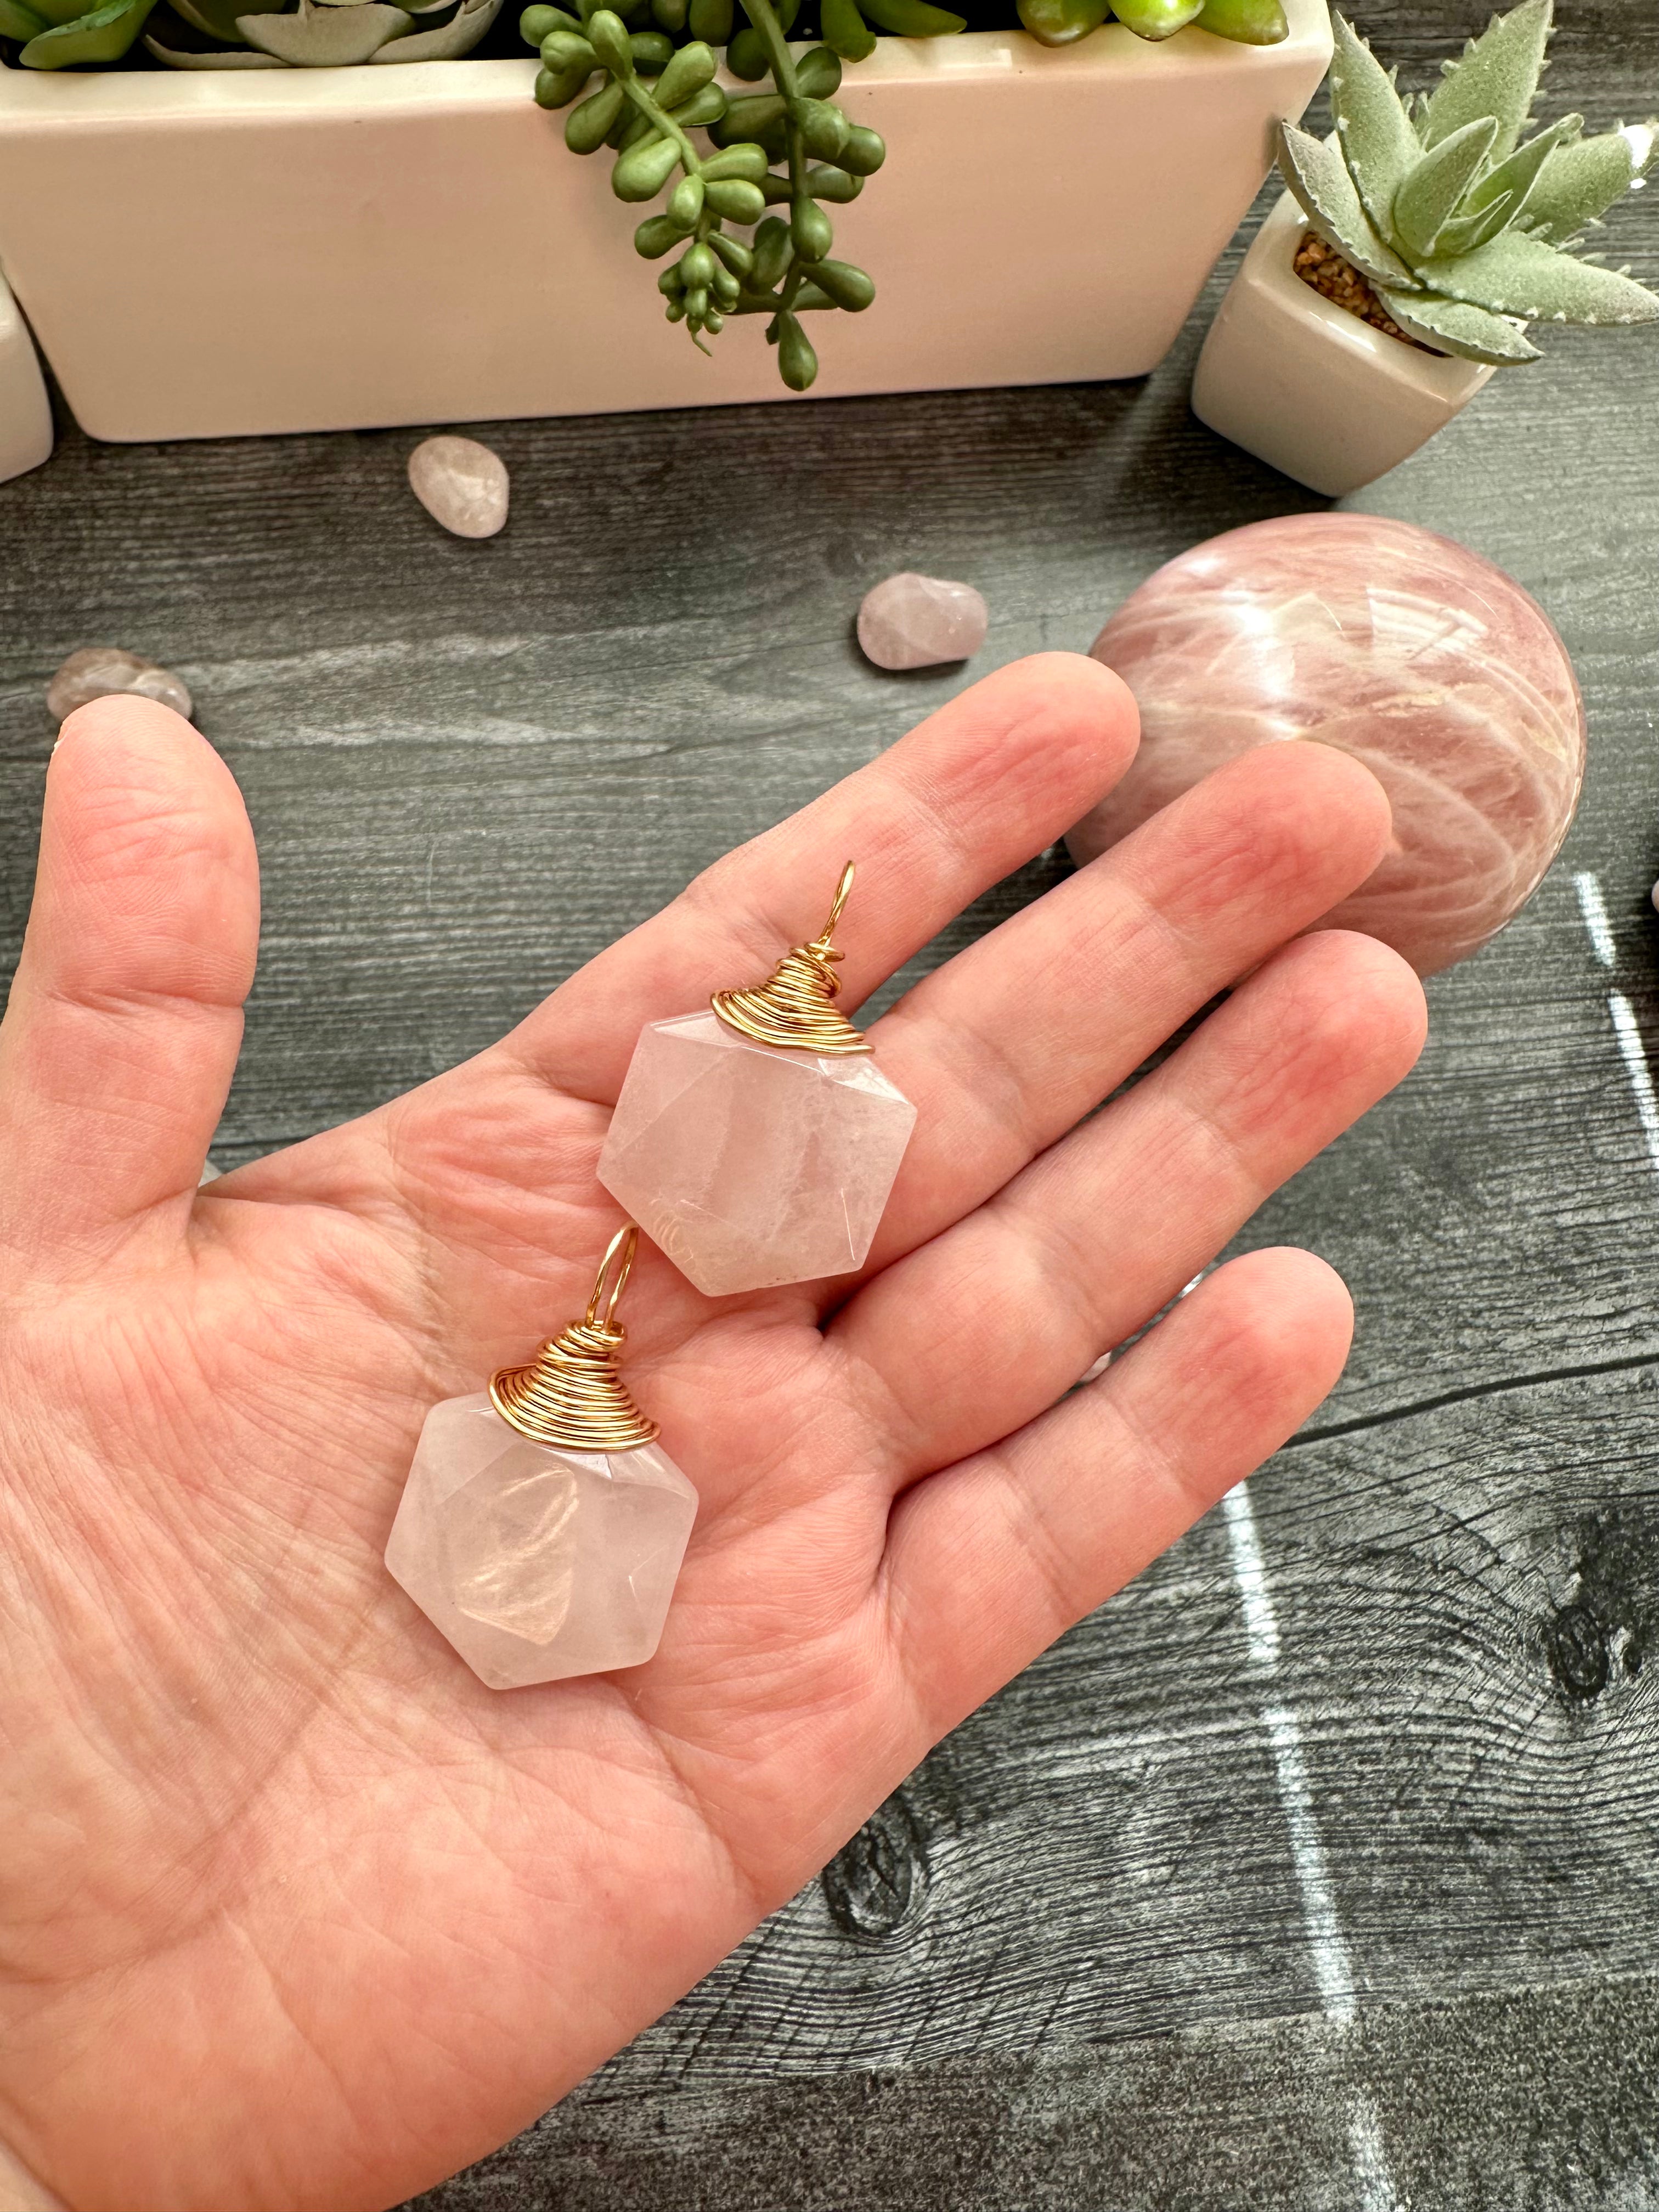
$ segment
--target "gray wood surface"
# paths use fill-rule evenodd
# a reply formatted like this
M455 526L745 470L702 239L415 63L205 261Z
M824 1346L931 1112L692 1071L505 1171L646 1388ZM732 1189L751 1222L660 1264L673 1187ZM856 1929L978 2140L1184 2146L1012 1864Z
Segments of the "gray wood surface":
M1567 855L1508 935L1432 989L1432 1042L1411 1082L1264 1210L1240 1243L1296 1240L1332 1259L1356 1291L1360 1327L1350 1371L1326 1409L1251 1486L1252 1527L1218 1514L943 1745L825 1875L538 2129L422 2201L433 2212L820 2207L1307 2208L1659 2207L1659 1711L1653 1648L1659 1621L1659 1181L1608 1008L1616 990L1659 1053L1651 882L1659 870L1659 349L1650 338L1552 333L1544 365L1502 376L1440 440L1354 504L1442 529L1498 561L1541 598L1573 651L1590 713L1590 777ZM0 491L0 957L21 931L50 730L42 686L72 647L118 641L179 668L246 793L263 852L267 915L245 1054L214 1158L228 1166L360 1110L474 1050L719 852L800 805L973 675L1041 645L1079 646L1155 564L1218 528L1320 502L1216 440L1187 414L1184 386L1219 276L1170 362L1147 383L489 427L515 482L510 529L483 546L444 538L403 486L410 432L152 448L94 447L70 428L49 467ZM850 625L862 589L900 566L970 579L994 610L988 644L969 671L883 678L859 659ZM1597 125L1659 108L1659 11L1638 0L1568 0L1545 112L1580 106ZM1485 18L1485 0L1376 0L1366 22L1408 74ZM1659 188L1621 210L1613 258L1659 280ZM980 903L930 959L1042 890L1065 866L1050 854ZM1595 959L1574 887L1593 871L1613 924L1614 971Z

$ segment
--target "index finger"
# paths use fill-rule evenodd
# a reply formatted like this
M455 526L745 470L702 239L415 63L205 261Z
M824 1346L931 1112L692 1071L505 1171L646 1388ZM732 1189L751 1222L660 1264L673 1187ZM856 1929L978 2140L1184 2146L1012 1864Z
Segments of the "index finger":
M712 991L763 979L782 953L817 930L845 860L859 866L853 905L838 933L844 1005L854 1008L980 894L1054 842L1119 779L1134 753L1139 727L1133 700L1119 677L1081 653L1047 653L1007 665L962 692L880 757L781 823L715 863L663 911L586 966L503 1041L504 1048L572 1095L614 1104L641 1029L647 1023L704 1007Z

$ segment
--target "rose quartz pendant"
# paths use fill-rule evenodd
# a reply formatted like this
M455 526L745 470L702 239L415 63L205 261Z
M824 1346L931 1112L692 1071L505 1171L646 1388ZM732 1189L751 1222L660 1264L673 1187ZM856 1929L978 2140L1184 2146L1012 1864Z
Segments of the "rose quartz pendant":
M386 1552L387 1570L486 1686L500 1690L641 1664L655 1653L698 1504L694 1487L657 1443L616 1370L623 1333L612 1318L638 1232L629 1226L608 1251L586 1318L546 1344L526 1368L501 1370L489 1390L440 1403L427 1417ZM620 1246L625 1254L603 1319L599 1310L607 1273Z
M838 989L830 939L853 882L849 863L820 937L790 951L767 983L750 991L717 993L710 1010L650 1024L641 1033L599 1162L599 1178L701 1291L713 1296L768 1288L858 1269L868 1254L916 1119L916 1109L873 1064L867 1042L832 1003Z

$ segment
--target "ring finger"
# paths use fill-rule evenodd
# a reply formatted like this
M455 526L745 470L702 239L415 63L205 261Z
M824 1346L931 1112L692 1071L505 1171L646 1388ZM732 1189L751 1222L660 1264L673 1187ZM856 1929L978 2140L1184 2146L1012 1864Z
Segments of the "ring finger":
M991 1202L865 1286L832 1324L830 1335L892 1444L891 1474L900 1485L998 1441L1051 1406L1104 1350L1128 1337L1212 1259L1272 1192L1404 1077L1422 1048L1425 1015L1420 986L1405 963L1375 940L1346 933L1323 933L1285 948L1224 1005L1160 1069L1027 1168Z

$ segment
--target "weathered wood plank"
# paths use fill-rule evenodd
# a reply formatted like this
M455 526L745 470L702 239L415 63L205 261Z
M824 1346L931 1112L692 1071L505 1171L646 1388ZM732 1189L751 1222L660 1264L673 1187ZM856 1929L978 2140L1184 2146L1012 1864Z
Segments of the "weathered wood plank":
M1659 2200L1658 1991L1644 1979L1389 2008L1351 2036L1309 2017L1103 2047L1057 2044L1023 2059L987 2054L883 2072L784 2079L726 2093L703 2089L659 2102L619 2102L592 2083L499 2154L418 2201L431 2212L630 2212L648 2205L687 2212L1240 2212L1262 2206L1336 2212L1384 2203L1471 2212L1638 2212ZM1383 2197L1370 2149L1380 2143L1398 2195Z

